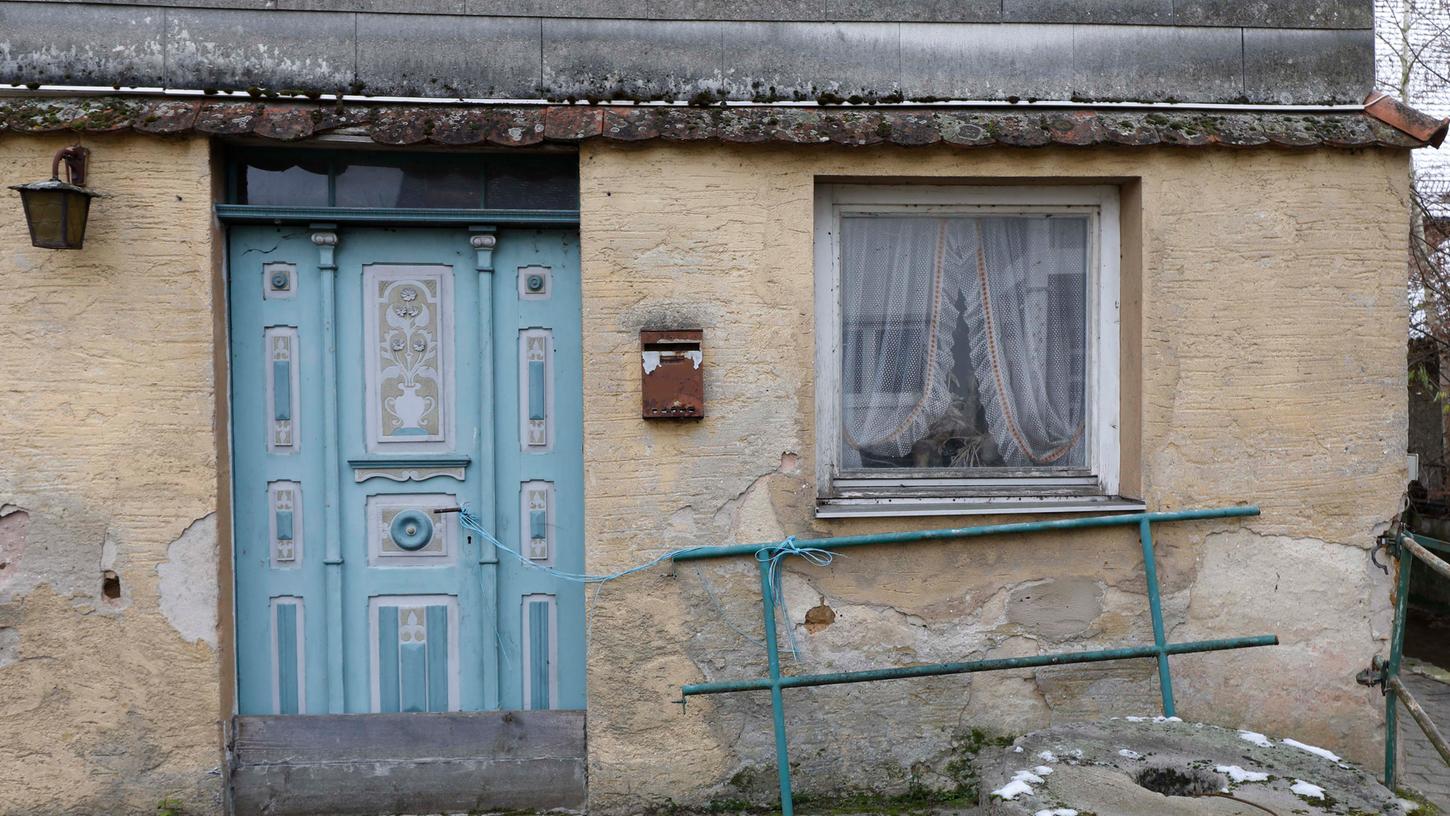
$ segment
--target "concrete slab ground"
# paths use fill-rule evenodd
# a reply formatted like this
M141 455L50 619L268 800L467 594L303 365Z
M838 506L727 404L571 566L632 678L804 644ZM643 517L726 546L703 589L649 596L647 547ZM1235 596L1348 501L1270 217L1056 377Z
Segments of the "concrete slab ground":
M1003 816L1262 816L1264 812L1308 816L1320 814L1406 814L1411 809L1363 770L1324 750L1287 739L1164 718L1126 718L1063 725L1023 736L1006 748L982 753L977 760L985 814Z
M1400 785L1414 790L1443 812L1450 813L1450 771L1430 742L1402 706L1399 717L1399 737L1402 747L1399 774ZM1450 671L1429 667L1423 671L1414 670L1402 672L1401 681L1443 732L1450 730Z

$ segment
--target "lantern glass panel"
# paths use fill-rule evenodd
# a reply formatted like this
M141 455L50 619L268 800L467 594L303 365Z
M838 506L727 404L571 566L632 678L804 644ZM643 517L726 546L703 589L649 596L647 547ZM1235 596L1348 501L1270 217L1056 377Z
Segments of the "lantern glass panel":
M33 246L55 249L82 249L91 194L75 188L48 186L40 189L20 189Z
M66 248L82 249L85 235L91 196L81 193L66 191L63 195L65 199L63 210L65 217L65 232Z
M65 195L56 190L26 190L21 192L26 217L29 227L33 245L46 248L63 248L65 244Z

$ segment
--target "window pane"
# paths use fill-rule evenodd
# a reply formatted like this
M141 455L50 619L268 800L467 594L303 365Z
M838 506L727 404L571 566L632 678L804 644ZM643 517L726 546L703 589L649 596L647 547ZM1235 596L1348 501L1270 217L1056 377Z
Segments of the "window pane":
M425 157L391 157L348 159L339 163L336 185L336 205L342 207L426 208L445 208L476 209L483 205L483 176L481 163L474 161L429 156Z
M579 190L577 157L570 155L557 157L548 156L520 157L491 161L488 179L486 200L488 208L524 209L578 209Z
M290 206L326 206L328 202L327 162L325 158L310 158L300 155L278 156L261 155L250 157L242 164L237 175L237 201L244 204Z
M846 468L1081 468L1087 465L1088 218L1081 216L861 216L843 217L841 227L843 342L842 369L842 465Z

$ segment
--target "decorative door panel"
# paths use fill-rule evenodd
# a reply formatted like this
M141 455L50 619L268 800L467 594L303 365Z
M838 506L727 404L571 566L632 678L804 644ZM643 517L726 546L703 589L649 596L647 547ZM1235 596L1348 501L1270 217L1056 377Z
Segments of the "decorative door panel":
M583 517L581 309L577 238L572 234L541 230L501 231L494 259L496 267L493 345L498 350L500 394L496 406L498 481L496 537L534 563L573 573L584 573ZM505 555L499 562L499 628L511 653L520 656L518 662L502 666L499 704L505 708L583 708L585 695L584 594L581 585L564 582Z
M374 597L370 601L370 627L375 646L372 656L371 711L388 713L459 710L459 679L458 638L449 635L457 630L457 598L446 596L403 595Z
M237 645L240 713L406 712L584 706L583 591L498 553L463 531L450 507L471 506L501 541L516 543L529 562L582 572L582 421L577 243L571 234L544 230L239 227L230 232L229 299L231 310Z
M456 391L452 361L453 270L447 267L373 264L363 267L364 321L363 333L366 377L367 447L370 452L417 450L449 450L453 395Z

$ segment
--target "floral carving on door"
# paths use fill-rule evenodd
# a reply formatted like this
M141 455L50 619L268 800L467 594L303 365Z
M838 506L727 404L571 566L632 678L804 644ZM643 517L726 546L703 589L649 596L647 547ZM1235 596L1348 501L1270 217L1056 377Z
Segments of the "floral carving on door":
M371 266L367 272L366 334L372 339L373 359L369 361L369 443L446 443L448 434L446 379L449 350L444 340L449 334L451 304L448 271L435 268Z

